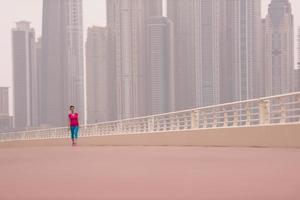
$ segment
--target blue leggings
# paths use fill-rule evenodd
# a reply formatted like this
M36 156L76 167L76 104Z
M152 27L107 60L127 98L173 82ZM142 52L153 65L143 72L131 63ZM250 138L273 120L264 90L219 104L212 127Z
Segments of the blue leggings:
M79 128L78 126L72 126L70 127L71 133L71 138L73 139L77 139L78 138L78 134Z

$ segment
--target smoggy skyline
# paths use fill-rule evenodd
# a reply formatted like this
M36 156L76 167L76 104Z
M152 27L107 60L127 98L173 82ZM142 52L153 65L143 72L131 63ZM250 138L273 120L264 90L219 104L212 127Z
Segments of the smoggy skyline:
M15 25L15 21L25 20L31 22L31 26L35 29L36 33L36 37L41 37L42 13L42 0L28 0L24 1L18 0L12 0L8 2L3 0L1 0L4 6L0 8L2 15L0 22L1 26L0 27L0 41L1 47L0 52L2 56L0 63L0 86L10 87L11 89L12 83L12 60L11 51L12 53L11 44L11 30ZM86 32L87 28L94 25L99 26L106 26L106 4L105 0L83 0L84 33L86 39ZM290 0L295 18L295 33L300 23L300 14L296 13L295 11L300 9L300 2L295 0ZM271 0L262 0L262 17L266 16L268 5ZM12 93L10 90L10 97ZM10 113L12 110L10 108Z

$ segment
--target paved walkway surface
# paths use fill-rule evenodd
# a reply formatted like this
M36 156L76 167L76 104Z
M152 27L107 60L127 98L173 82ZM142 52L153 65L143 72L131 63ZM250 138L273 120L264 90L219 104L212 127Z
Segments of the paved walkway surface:
M300 200L300 149L228 148L171 147L79 147L9 148L0 148L0 200L109 200Z

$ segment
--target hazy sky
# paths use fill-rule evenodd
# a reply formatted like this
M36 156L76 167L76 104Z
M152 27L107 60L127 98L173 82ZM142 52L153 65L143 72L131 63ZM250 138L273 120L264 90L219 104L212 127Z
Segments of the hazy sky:
M12 66L11 47L11 28L15 27L15 22L22 20L30 21L32 26L36 31L36 36L41 36L42 12L42 0L0 0L0 11L1 15L0 20L0 53L1 57L0 62L0 86L11 87L12 74L11 71ZM83 7L84 29L85 31L89 26L96 25L101 26L105 26L106 22L106 9L105 0L83 0ZM300 0L289 0L292 4L293 12L295 16L295 32L300 24L300 13L295 12L296 10L300 10ZM268 4L272 0L262 0L263 16L265 16L267 9Z

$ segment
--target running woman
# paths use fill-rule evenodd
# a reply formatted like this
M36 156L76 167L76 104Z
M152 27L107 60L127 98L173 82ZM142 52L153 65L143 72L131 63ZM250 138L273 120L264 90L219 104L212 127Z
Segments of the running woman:
M70 106L69 122L69 126L71 133L72 145L75 146L76 146L78 137L79 125L79 114L75 112L75 106Z

